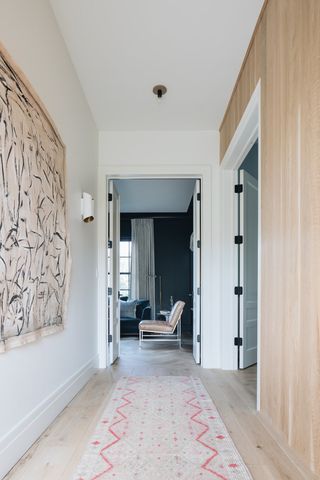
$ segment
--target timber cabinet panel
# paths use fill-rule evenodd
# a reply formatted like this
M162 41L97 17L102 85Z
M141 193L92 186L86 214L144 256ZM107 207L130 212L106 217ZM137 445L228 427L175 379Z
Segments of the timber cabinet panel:
M265 5L220 129L221 139L221 159L225 153L257 83L261 78L261 236L262 254L261 273L262 277L261 318L261 410L284 435L290 445L314 472L320 473L320 0L269 0Z

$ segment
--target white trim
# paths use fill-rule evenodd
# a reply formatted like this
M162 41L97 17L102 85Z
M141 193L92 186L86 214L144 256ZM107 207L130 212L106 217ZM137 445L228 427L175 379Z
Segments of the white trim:
M235 218L237 214L235 202L230 200L230 191L233 193L235 173L238 169L257 138L261 138L261 82L259 80L222 161L220 166L225 170L223 188L226 201L222 201L221 224L222 234L225 240L228 234L230 236L230 230L234 232ZM223 265L230 265L230 256L232 259L233 269L232 273L227 268L225 283L222 295L222 309L226 312L225 321L225 334L223 337L223 348L227 349L226 359L222 364L223 368L229 368L231 364L233 369L237 369L237 353L236 348L232 347L232 352L230 346L232 340L231 336L236 330L237 319L235 302L233 292L230 288L226 291L225 286L234 284L234 279L236 275L235 266L237 269L236 250L232 240L232 248L230 241L223 251ZM260 355L261 335L261 146L259 141L258 148L258 156L259 172L258 181L259 189L258 198L259 206L258 229L258 323L257 346L258 352L257 375L257 410L260 411L260 395L261 385L260 381L261 369L261 359Z
M38 438L89 380L93 373L93 369L97 367L97 355L84 365L67 380L41 402L11 429L10 431L0 438L0 478L3 478Z
M233 239L234 235L238 235L239 231L238 204L238 200L237 196L234 192L234 185L238 184L239 180L238 169L234 171L234 181L232 186L233 204L234 211L232 212L233 218L233 230L232 239L233 247L232 245L233 257L233 266L234 270L233 279L233 288L237 285L239 280L238 277L239 260L238 257L238 247L234 243ZM233 320L238 318L238 299L236 295L233 295L233 301L232 305L233 309L232 314L232 318L234 337L238 337L238 322ZM237 370L238 368L238 355L237 348L233 348L233 368Z
M200 178L202 187L202 217L201 228L202 250L201 264L202 280L201 309L202 314L201 325L202 338L201 348L202 367L207 368L220 368L220 354L212 348L212 339L214 335L215 327L212 320L219 322L215 330L219 330L220 321L219 312L219 291L212 292L212 285L217 284L214 275L219 275L218 269L214 270L211 266L211 258L213 246L212 229L213 222L212 215L212 167L207 165L100 165L98 171L98 263L99 267L98 274L98 338L99 368L108 367L107 360L106 342L107 334L105 290L106 266L106 246L107 231L106 212L107 184L109 179L124 178Z
M262 195L262 180L261 182L262 174L261 149L261 90L260 79L258 85L259 89L258 110L259 108L258 119L258 136L259 140L258 145L258 210L258 278L258 303L257 308L258 312L257 337L257 411L260 411L261 407L261 296L262 276L261 261L262 255L261 220L262 205L261 201Z

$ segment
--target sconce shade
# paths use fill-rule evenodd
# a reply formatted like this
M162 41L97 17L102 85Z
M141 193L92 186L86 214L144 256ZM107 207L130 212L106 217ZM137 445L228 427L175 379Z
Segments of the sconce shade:
M89 223L93 221L94 219L94 201L92 197L89 193L83 192L81 202L81 207L82 219L85 223Z

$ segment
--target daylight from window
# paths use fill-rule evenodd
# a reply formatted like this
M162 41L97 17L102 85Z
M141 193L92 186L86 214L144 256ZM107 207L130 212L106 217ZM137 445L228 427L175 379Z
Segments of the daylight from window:
M131 241L121 241L120 244L120 297L125 297L131 298Z

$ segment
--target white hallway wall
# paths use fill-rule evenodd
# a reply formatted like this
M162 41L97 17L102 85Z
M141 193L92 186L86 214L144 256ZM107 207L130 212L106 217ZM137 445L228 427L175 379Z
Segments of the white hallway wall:
M104 178L106 173L115 172L119 174L149 172L164 174L181 174L186 171L195 172L203 168L207 169L211 184L211 191L205 191L206 208L202 219L207 231L206 244L202 244L204 278L203 333L203 366L207 368L233 368L232 318L223 314L224 306L221 305L221 297L222 263L221 258L225 233L221 227L223 221L220 197L222 193L221 187L224 173L219 166L219 133L215 131L145 131L127 132L121 131L117 132L100 132L99 137L99 236L100 254L104 244L104 224L101 215L105 214ZM104 340L104 333L103 328L100 332L100 346ZM231 244L233 232L229 232ZM102 256L98 264L103 263ZM232 191L230 196L232 200Z
M0 21L1 41L16 62L24 72L45 105L57 127L66 146L68 208L71 234L72 272L68 317L63 332L42 339L32 344L12 350L0 356L0 478L16 461L88 379L97 353L96 325L96 223L87 226L80 221L80 199L83 189L95 195L96 189L98 135L96 128L56 23L55 19L47 0L0 0Z

